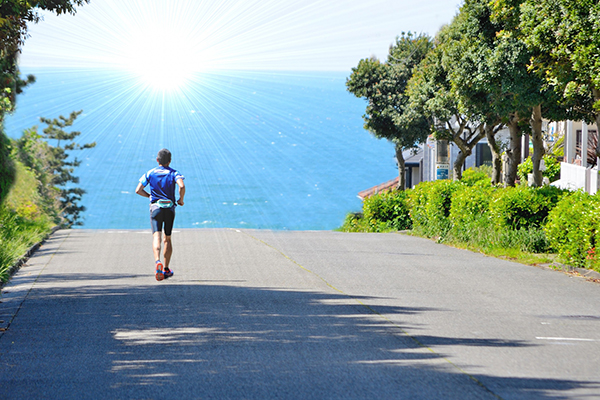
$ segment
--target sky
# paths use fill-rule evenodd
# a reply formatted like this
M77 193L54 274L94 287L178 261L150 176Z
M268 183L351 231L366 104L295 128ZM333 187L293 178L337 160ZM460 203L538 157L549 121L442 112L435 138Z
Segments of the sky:
M400 33L407 32L425 33L432 36L457 13L461 2L455 0L212 0L91 0L90 4L79 7L76 16L45 14L42 22L29 28L30 35L24 46L20 62L24 70L42 67L101 67L123 68L150 75L176 70L183 74L193 71L228 69L242 70L349 71L360 59L374 56L385 60L389 46Z

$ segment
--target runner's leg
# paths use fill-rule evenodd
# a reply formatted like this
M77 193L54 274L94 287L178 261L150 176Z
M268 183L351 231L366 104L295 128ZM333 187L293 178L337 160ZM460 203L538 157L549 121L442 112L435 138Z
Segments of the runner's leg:
M153 249L155 261L156 261L160 260L161 246L161 240L162 234L159 230L159 232L154 232L153 235Z
M172 253L172 249L171 236L167 236L165 233L164 240L164 266L165 268L169 268L170 261Z
M175 214L174 209L163 209L164 233L165 233L164 240L164 264L165 268L169 268L170 261L173 249L172 248L171 236L174 220Z
M153 250L155 261L160 260L161 250L161 243L163 223L163 215L160 208L151 206L150 217L151 224L153 237Z

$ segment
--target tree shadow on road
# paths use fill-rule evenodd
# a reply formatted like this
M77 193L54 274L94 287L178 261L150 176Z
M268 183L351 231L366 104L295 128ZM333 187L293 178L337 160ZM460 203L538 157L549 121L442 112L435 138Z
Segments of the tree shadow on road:
M103 398L383 398L443 398L447 399L494 398L506 394L510 397L544 399L570 398L574 391L600 387L598 382L487 376L469 376L404 333L403 327L390 324L348 296L300 290L243 287L237 282L210 284L171 283L133 287L115 281L113 286L98 285L105 277L72 275L70 285L42 286L32 291L11 327L0 340L0 385L8 398L39 397L88 398L102 392ZM480 338L423 337L419 338L430 345L506 348L528 346L521 342ZM389 315L418 314L436 310L421 308L377 306ZM66 277L45 275L44 282L57 282Z

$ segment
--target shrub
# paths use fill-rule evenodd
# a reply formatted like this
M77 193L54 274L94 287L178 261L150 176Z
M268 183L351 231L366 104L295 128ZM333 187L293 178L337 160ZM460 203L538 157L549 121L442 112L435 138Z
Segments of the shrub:
M598 245L600 241L600 197L590 195L581 191L578 191L563 197L557 205L549 214L545 230L551 248L557 251L563 261L578 267L591 267L600 271L600 263L596 255Z
M476 221L482 217L486 217L489 210L490 199L494 192L491 186L485 187L467 186L459 188L454 194L451 200L451 207L449 217L452 226L457 226Z
M10 189L13 184L15 177L15 169L13 160L10 157L10 151L9 140L1 130L0 133L0 205L9 192Z
M361 212L353 212L347 214L343 224L340 228L336 229L343 232L370 232L369 228L365 221Z
M8 277L8 271L20 257L22 257L29 247L41 240L50 232L55 223L53 216L45 212L44 206L41 206L42 200L37 189L39 182L35 179L35 175L18 161L15 162L16 170L16 177L14 184L6 197L4 204L0 205L0 281L5 282Z
M407 195L405 191L390 191L376 194L364 200L363 207L363 216L366 222L373 232L380 232L394 230L401 230L410 229L412 226L407 203Z
M550 182L555 181L560 178L560 163L557 158L551 155L544 155L543 158L546 169L542 172L542 176L548 178ZM531 157L528 157L525 161L519 164L517 173L519 178L522 183L528 183L528 174L533 173L533 165Z
M472 186L484 187L491 186L491 167L487 166L482 166L475 168L470 168L464 171L462 178L460 181L463 185Z
M490 203L490 215L497 229L510 228L508 229L518 230L526 228L537 228L542 227L551 209L552 210L566 191L550 186L546 186L538 188L520 186L498 191Z
M509 229L496 229L488 218L482 217L480 219L458 225L454 225L448 235L448 240L466 244L471 248L488 253L497 250L502 250L517 249L524 252L537 253L543 253L547 252L549 247L547 238L543 230L534 228L525 228L517 230Z
M447 180L440 180L429 182L422 182L409 192L409 207L414 229L429 237L438 236L443 237L447 233L451 226L449 219L452 197L453 193L460 187L459 183Z

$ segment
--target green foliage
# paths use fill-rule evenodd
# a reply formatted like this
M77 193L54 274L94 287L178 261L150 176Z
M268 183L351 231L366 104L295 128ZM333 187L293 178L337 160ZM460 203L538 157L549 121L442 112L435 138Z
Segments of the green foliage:
M451 202L451 207L449 217L450 223L455 227L466 225L470 223L475 222L482 218L487 218L487 214L489 210L490 200L494 193L494 189L490 186L484 187L477 185L480 181L477 181L475 186L463 186L456 191L452 197Z
M552 186L546 186L537 188L533 187L518 186L499 191L490 203L490 214L495 227L498 229L509 229L516 230L542 227L551 209L555 207L559 200L564 195L565 191Z
M9 140L1 130L0 132L0 205L2 204L5 198L13 184L15 176L15 169L13 160L10 157L10 153ZM0 126L1 129L1 123Z
M37 10L47 10L59 14L68 13L75 14L75 5L81 5L90 1L88 0L3 0L0 3L0 205L8 192L14 178L14 168L8 156L9 152L8 143L3 131L2 124L5 114L14 110L17 95L22 92L24 87L35 81L35 77L31 74L25 79L21 78L17 63L20 50L27 36L27 22L37 22L41 19Z
M412 221L409 215L406 192L394 190L382 192L369 197L363 201L363 213L349 213L346 217L343 225L339 230L347 232L385 232L405 230L412 228Z
M450 228L451 224L449 218L453 193L460 187L460 184L447 180L440 180L429 182L422 182L409 192L409 207L414 229L428 237L432 237L436 236L443 237Z
M575 105L574 109L585 109L588 115L587 120L592 120L594 115L599 119L600 111L600 65L600 25L598 21L600 14L600 3L595 0L548 0L544 1L524 0L521 5L520 28L528 45L533 51L531 62L531 68L544 78L549 86L556 89L557 93L567 101Z
M491 178L492 166L482 166L475 168L469 168L464 171L460 182L464 185L469 186L487 187L491 187Z
M577 191L563 197L557 205L549 214L545 230L551 248L558 252L564 262L577 267L590 267L600 272L600 261L598 255L600 240L600 197L596 195L590 195L581 191Z
M75 14L75 6L90 2L87 0L1 0L0 5L0 279L5 282L9 269L19 257L23 255L30 246L44 238L54 224L55 217L60 213L54 202L57 197L61 197L63 212L68 225L78 224L79 214L82 208L76 204L83 192L79 189L56 189L56 185L63 185L76 182L72 168L78 165L77 160L69 162L67 151L83 148L92 145L79 146L72 144L62 147L58 145L53 148L44 143L40 137L32 134L11 146L3 131L2 124L5 114L14 111L17 96L25 86L36 81L31 74L25 79L21 79L17 63L18 55L27 35L27 23L40 21L39 10L51 11L59 15L65 13ZM52 127L59 127L46 133L46 138L51 138L75 119L72 114L70 119L63 119L57 124L51 121Z
M388 191L376 194L366 199L363 204L363 217L370 230L375 232L396 231L410 229L412 226L407 203L407 194L403 191Z
M13 156L33 171L40 183L40 193L45 200L45 204L48 209L55 208L58 201L64 225L68 227L75 225L82 225L81 214L86 208L79 204L85 191L72 185L78 184L79 178L73 175L75 169L82 162L75 158L71 157L70 152L92 148L97 144L91 142L82 146L73 141L81 133L76 131L68 132L64 129L71 127L81 111L71 113L68 118L61 116L56 119L40 118L47 125L41 136L35 128L26 130L20 139L14 141ZM56 141L56 145L52 146L48 141Z
M40 19L39 10L45 10L53 12L59 15L65 13L75 14L75 6L90 2L88 0L3 0L0 4L0 122L2 121L5 113L13 111L16 97L27 84L31 83L36 79L31 75L25 80L21 79L17 64L18 56L27 36L27 23L37 23Z
M347 89L357 97L365 98L368 102L364 117L365 123L364 127L377 137L390 140L404 148L411 148L424 140L429 132L428 123L424 118L417 116L410 118L405 117L405 111L408 98L405 93L407 83L415 66L419 64L431 47L430 38L424 35L415 36L409 32L397 38L395 44L391 46L387 62L383 63L373 58L360 60L358 66L352 69L352 73L346 82Z
M537 253L547 251L548 245L544 232L537 226L525 226L515 229L505 226L499 226L494 219L495 213L490 212L492 200L502 198L506 195L511 196L512 189L501 189L492 187L488 181L474 181L474 186L464 186L455 192L452 198L452 204L450 214L451 228L448 232L445 240L449 242L467 243L469 246L489 252L499 249L517 249L521 251ZM509 215L502 216L502 220L512 218L509 211ZM500 202L504 205L510 204L509 200Z
M342 226L336 230L338 231L345 232L371 232L371 228L366 224L366 220L363 218L363 214L360 212L353 212L347 214L344 221Z
M352 213L347 216L343 226L340 230L348 232L383 232L409 228L410 222L405 219L407 205L414 232L429 237L436 237L441 241L460 245L465 244L470 248L487 252L505 252L509 251L540 253L548 251L549 244L544 231L538 224L545 219L532 214L532 207L522 204L532 200L543 217L546 208L551 208L564 192L554 188L513 188L505 189L493 187L483 171L471 170L466 174L467 180L459 182L445 181L423 182L410 191L382 193L365 200L362 213ZM514 211L511 207L518 207Z
M16 176L15 183L5 200L4 205L10 210L14 212L20 217L27 219L34 220L40 216L43 208L42 199L38 191L38 182L34 173L17 160L16 165Z
M38 220L26 218L21 216L16 212L9 210L4 204L0 208L0 281L7 282L9 270L19 258L23 256L32 245L42 240L49 234L51 227L47 219Z
M542 173L543 176L548 178L550 182L553 182L560 178L560 162L553 156L548 154L543 156L544 163L546 168ZM518 175L521 183L528 183L528 174L531 174L533 171L533 165L531 157L529 157L518 166Z
M464 245L474 250L483 252L487 254L496 254L517 251L529 253L546 253L549 248L548 241L542 228L526 228L517 230L509 229L495 229L488 219L483 218L479 220L459 226L454 226L446 238L446 242Z
M4 204L0 205L0 281L6 281L9 268L17 261L19 257L23 256L30 246L43 239L55 224L55 216L59 210L47 210L43 200L38 191L38 182L34 173L17 160L16 164L16 178L14 184L5 200Z

